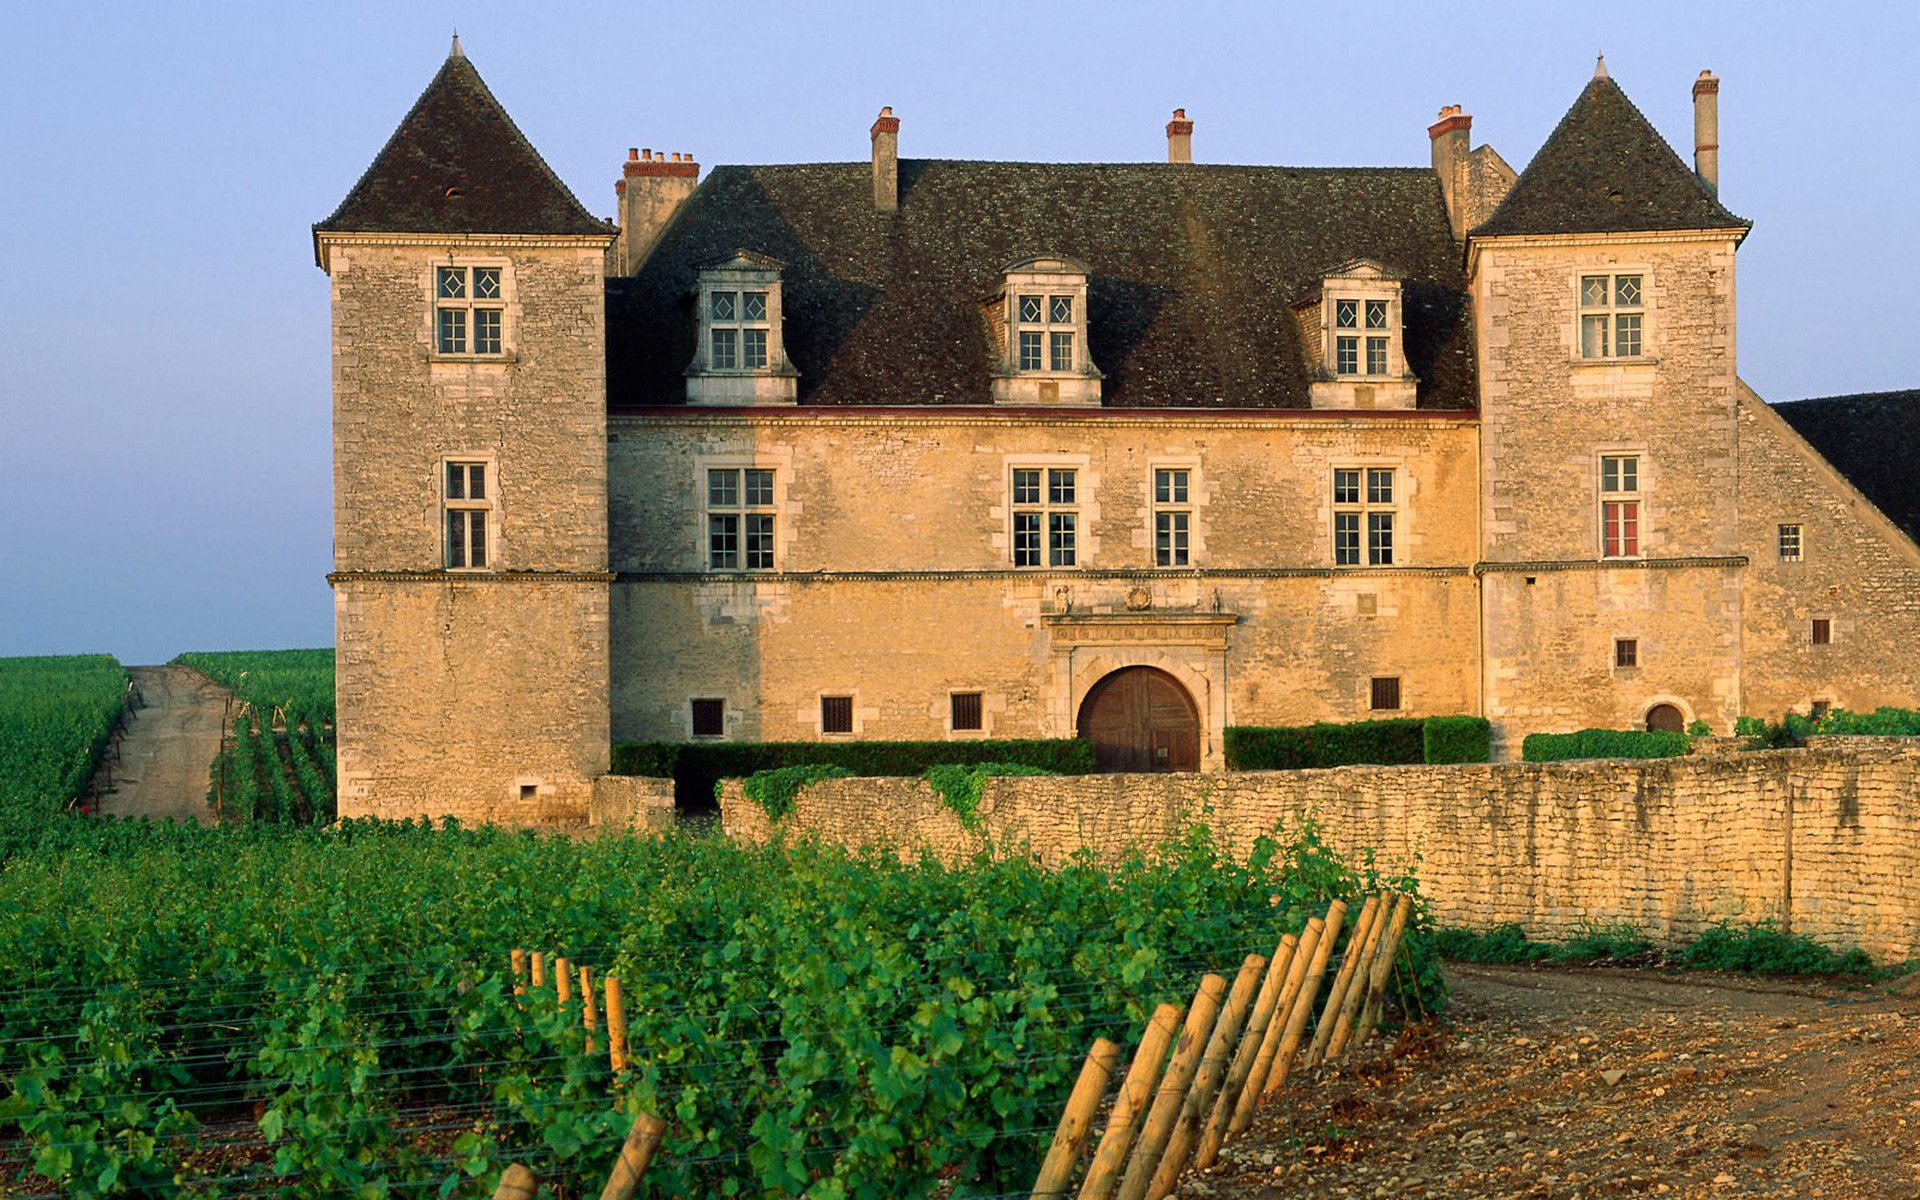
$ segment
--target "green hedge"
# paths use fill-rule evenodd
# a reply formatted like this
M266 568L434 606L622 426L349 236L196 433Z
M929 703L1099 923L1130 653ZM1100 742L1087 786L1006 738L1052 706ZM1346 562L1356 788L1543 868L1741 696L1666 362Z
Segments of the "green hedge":
M1226 765L1233 770L1298 769L1360 764L1414 764L1424 761L1422 719L1394 718L1343 724L1321 723L1299 727L1229 726L1225 732Z
M673 778L678 806L704 809L713 803L715 782L722 779L750 776L762 771L805 765L833 765L859 776L920 776L936 764L1013 763L1067 775L1094 773L1095 767L1091 744L1079 739L1008 739L957 741L743 742L715 743L620 743L612 746L611 774Z
M1920 735L1920 711L1882 706L1869 713L1861 713L1837 708L1830 711L1813 723L1813 732L1819 734L1883 736L1909 736Z
M1604 758L1658 758L1687 755L1691 741L1684 733L1588 729L1573 733L1561 734L1538 733L1529 735L1522 741L1523 761L1540 762Z
M1490 761L1490 723L1486 718L1467 716L1430 717L1424 721L1423 735L1424 761L1431 764L1484 763Z

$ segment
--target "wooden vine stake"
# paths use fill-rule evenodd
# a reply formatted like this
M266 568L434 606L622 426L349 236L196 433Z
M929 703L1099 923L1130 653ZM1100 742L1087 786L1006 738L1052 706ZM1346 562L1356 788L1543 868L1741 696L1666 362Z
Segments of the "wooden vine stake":
M1286 980L1252 1065L1246 1086L1236 1102L1228 1129L1229 1135L1243 1132L1251 1122L1253 1110L1263 1094L1263 1087L1284 1034L1285 1027L1313 956L1320 942L1325 919L1316 917L1309 920L1293 953Z
M653 1115L643 1113L636 1118L622 1145L618 1160L601 1194L601 1200L631 1200L658 1147L666 1129L666 1122Z
M1337 902L1329 907L1325 926L1288 1019L1281 1043L1262 1091L1262 1096L1269 1096L1277 1092L1286 1082L1305 1030L1306 1023L1315 1004L1331 952L1336 943L1345 912L1344 903Z
M582 1000L583 1024L587 1032L584 1047L585 1054L593 1054L596 1049L596 1040L594 1034L597 1027L597 1017L596 998L592 983L590 968L583 965L578 968L579 978L579 989Z
M1359 1022L1349 1045L1350 1050L1362 1044L1378 1023L1384 1006L1385 992L1390 980L1412 906L1412 897L1403 894L1395 908L1391 924L1374 961L1367 996L1363 1005Z
M609 1042L610 1064L612 1071L618 1073L628 1066L627 1052L626 1022L622 1001L620 983L616 976L608 975L605 980L606 1019Z
M571 999L572 978L569 960L563 957L557 957L554 961L554 978L556 990L556 1003L563 1008Z
M1317 1066L1323 1059L1333 1030L1334 1018L1344 1003L1345 997L1359 966L1358 951L1370 935L1382 905L1379 896L1367 896L1349 941L1347 952L1344 956L1303 1064L1307 1067Z
M1324 1061L1336 1060L1344 1050L1370 979L1370 967L1389 922L1389 897L1383 896L1376 910L1376 919L1365 943L1356 951L1350 942L1349 950L1356 955L1355 975L1348 989L1326 1047Z
M1227 987L1225 980L1211 973L1204 976L1187 1013L1187 1017L1165 1075L1156 1094L1118 1192L1119 1200L1144 1200L1155 1169L1167 1145L1192 1082Z
M546 964L547 960L545 952L535 951L530 954L531 980L531 987L536 990L544 987L547 981L546 976Z
M1282 937L1269 964L1236 1053L1223 1084L1216 1097L1212 1112L1198 1144L1194 1158L1195 1165L1203 1170L1213 1164L1223 1143L1234 1108L1250 1074L1284 984L1299 939L1292 933Z
M1211 1034L1199 1068L1183 1104L1176 1125L1152 1177L1148 1193L1149 1200L1161 1200L1171 1194L1191 1154L1235 1050L1243 1024L1268 961L1263 955L1247 955Z
M530 1200L534 1197L537 1185L537 1179L528 1168L520 1164L513 1164L508 1166L502 1174L493 1195L493 1200Z
M523 1007L526 990L527 966L527 951L517 948L511 951L510 960L513 979L513 994L517 1003Z
M1170 1003L1160 1005L1150 1017L1113 1107L1079 1193L1079 1200L1109 1200L1126 1162L1140 1123L1150 1101L1182 1017L1181 1008Z
M1111 1074L1119 1059L1119 1047L1107 1039L1100 1038L1095 1040L1068 1099L1060 1124L1037 1177L1031 1194L1032 1200L1064 1196L1091 1129L1091 1125Z

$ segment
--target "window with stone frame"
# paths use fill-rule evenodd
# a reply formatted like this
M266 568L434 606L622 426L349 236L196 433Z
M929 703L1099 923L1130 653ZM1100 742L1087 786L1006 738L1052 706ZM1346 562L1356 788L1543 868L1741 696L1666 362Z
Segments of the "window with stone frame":
M1161 567L1186 567L1191 565L1192 501L1192 470L1185 467L1155 467L1153 473L1151 513L1153 522L1154 565Z
M1010 538L1012 565L1025 568L1072 568L1078 565L1079 502L1077 469L1068 467L1014 466L1010 472Z
M955 732L978 732L984 729L983 693L976 691L950 693L950 729Z
M1644 352L1645 299L1642 273L1582 275L1580 279L1580 355L1586 359L1629 359L1641 357Z
M1334 349L1334 371L1337 376L1386 376L1389 372L1393 333L1390 322L1391 303L1387 298L1337 297L1333 299Z
M1057 256L1040 255L1023 259L1002 268L1002 290L988 300L987 325L996 341L1000 361L993 378L992 397L996 403L1098 405L1102 375L1093 365L1089 354L1088 269L1084 264Z
M1636 455L1601 455L1599 462L1600 486L1599 520L1601 535L1601 550L1603 558L1637 558L1642 556L1642 497L1640 483L1640 458Z
M1639 667L1637 638L1616 638L1614 644L1614 667L1619 668L1635 668Z
M776 539L776 471L770 467L709 467L705 473L706 549L707 565L710 570L771 571L775 565Z
M492 562L493 513L494 506L490 464L485 461L449 461L444 462L443 485L444 566L450 570L487 570Z
M765 256L741 250L728 259L700 269L696 289L698 337L693 363L687 368L687 398L693 403L789 404L797 399L797 375L784 352L782 282L783 264Z
M503 330L505 307L502 266L440 265L435 267L434 346L438 355L479 357L498 356L504 352Z
M1804 550L1803 525L1796 523L1784 523L1777 526L1777 552L1779 560L1785 562L1802 562Z
M1811 623L1811 645L1827 645L1832 643L1832 622L1830 618L1812 618Z
M1375 677L1370 680L1370 709L1378 711L1392 711L1401 709L1401 681L1399 677Z
M691 734L697 738L717 738L725 735L725 700L721 698L695 698L690 700Z
M1352 466L1334 468L1332 483L1332 541L1335 566L1389 566L1395 564L1395 542L1398 502L1397 470L1391 467Z
M854 697L847 695L821 697L821 733L830 735L854 733Z

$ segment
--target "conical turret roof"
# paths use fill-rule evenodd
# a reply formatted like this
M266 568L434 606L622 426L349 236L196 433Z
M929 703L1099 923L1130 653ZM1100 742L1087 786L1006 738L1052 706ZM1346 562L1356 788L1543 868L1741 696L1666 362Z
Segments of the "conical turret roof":
M589 213L547 165L504 110L461 49L456 36L449 56L357 183L332 215L315 226L315 231L536 234L610 234L611 226Z
M1601 67L1519 177L1503 203L1469 236L1523 235L1748 228L1751 223L1727 211Z

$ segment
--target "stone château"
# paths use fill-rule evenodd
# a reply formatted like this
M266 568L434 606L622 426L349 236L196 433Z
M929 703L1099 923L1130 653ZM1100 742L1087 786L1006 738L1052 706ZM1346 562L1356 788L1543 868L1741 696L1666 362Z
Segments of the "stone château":
M1194 163L1191 119L1175 110L1162 163L1049 164L900 158L901 118L882 108L863 162L700 168L689 155L629 151L616 184L617 222L588 213L517 129L458 45L313 242L331 287L340 812L543 822L581 819L613 740L953 739L1089 735L1111 769L1219 770L1227 725L1483 713L1503 754L1527 732L1592 726L1729 729L1740 714L1920 702L1920 492L1892 452L1920 435L1920 392L1769 406L1736 374L1735 255L1750 226L1717 196L1717 80L1693 81L1696 145L1689 168L1601 67L1530 163L1516 174L1451 106L1429 128L1431 167L1326 169Z

